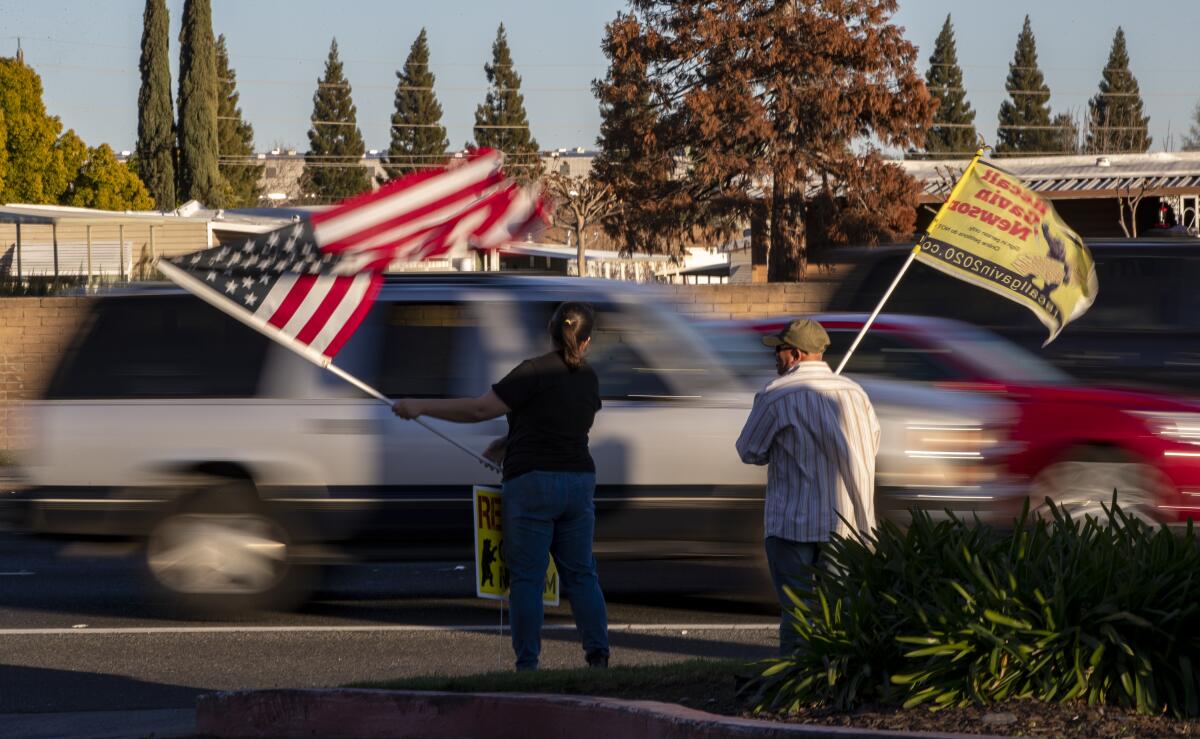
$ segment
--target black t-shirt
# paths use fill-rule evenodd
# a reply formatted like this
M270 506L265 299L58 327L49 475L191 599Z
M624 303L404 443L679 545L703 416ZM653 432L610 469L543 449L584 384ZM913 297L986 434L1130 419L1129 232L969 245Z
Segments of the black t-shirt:
M508 480L531 471L595 472L595 467L588 449L588 435L596 413L601 407L597 375L586 363L573 372L569 369L558 351L523 361L491 389L512 411L508 414L509 432L502 479Z

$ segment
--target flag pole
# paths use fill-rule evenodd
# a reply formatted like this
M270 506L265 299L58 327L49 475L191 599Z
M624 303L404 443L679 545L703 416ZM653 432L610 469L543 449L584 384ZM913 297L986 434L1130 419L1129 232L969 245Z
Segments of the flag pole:
M419 418L411 419L427 430L476 459L479 463L495 472L502 471L495 463L472 450ZM384 403L391 409L394 401L377 390L351 374L331 363L325 366L327 370Z
M842 358L835 372L840 375L845 367L849 359L865 336L886 303L920 250L919 244L911 250L908 257L893 280L891 284L865 323L856 336L852 344Z
M856 336L852 344L841 360L835 372L840 375L854 352L859 345L915 258L922 251L919 243L910 251L909 255L889 287L865 323ZM984 154L986 147L981 146L949 194L946 200L938 211L927 230L931 231L935 228L949 204L954 201L956 195L966 181L967 177Z

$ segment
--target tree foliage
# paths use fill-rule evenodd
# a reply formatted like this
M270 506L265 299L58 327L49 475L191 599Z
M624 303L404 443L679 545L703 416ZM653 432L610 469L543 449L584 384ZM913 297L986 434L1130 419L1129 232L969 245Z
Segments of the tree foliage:
M59 137L55 145L52 165L48 168L45 181L49 191L58 193L55 202L67 203L79 172L89 158L89 148L73 129L69 129ZM154 203L150 203L146 208L152 208Z
M136 152L139 173L159 210L171 210L176 206L175 181L175 127L171 91L169 60L169 19L165 0L147 0L144 12L140 63L141 84L138 99L138 134Z
M1010 65L1006 85L1010 98L1002 102L999 111L998 143L995 149L997 153L1012 154L1042 154L1061 151L1062 134L1051 127L1050 91L1038 66L1036 46L1030 19L1027 15L1017 41L1014 58Z
M301 187L306 198L320 202L335 202L368 190L371 186L370 175L362 160L365 150L362 135L356 121L356 108L352 100L351 87L344 75L343 65L339 58L337 42L335 38L331 44L323 76L319 81L313 99L313 111L309 133L310 150L306 155Z
M155 204L140 179L123 164L119 163L109 146L91 150L73 130L62 131L58 117L47 115L42 99L42 88L39 76L19 59L0 59L0 202L79 205L111 209L151 209ZM87 195L101 182L105 183L106 197L98 198Z
M260 183L265 166L254 163L254 138L253 127L243 119L236 84L236 73L231 67L224 35L219 35L216 44L216 64L218 83L218 115L217 126L218 134L219 168L225 187L223 207L247 207L257 205L263 190Z
M396 72L397 84L394 99L394 112L391 118L390 144L383 164L388 178L393 178L441 163L449 147L446 131L441 123L443 111L433 91L435 77L429 67L429 51L426 32L424 27L412 45L403 69Z
M932 127L926 136L925 151L931 154L969 155L977 149L977 133L974 126L975 112L967 101L962 71L958 64L955 38L949 13L937 38L926 75L926 83L931 95L938 103Z
M154 202L143 182L124 164L118 161L112 149L106 143L102 145L88 149L86 159L79 168L71 189L64 201L66 205L112 210L147 210L154 207Z
M1129 69L1129 60L1123 28L1117 27L1099 87L1099 92L1089 101L1088 150L1097 153L1140 153L1148 150L1152 142L1148 129L1149 116L1143 115L1143 104L1137 80Z
M11 202L41 204L58 202L69 181L64 165L64 156L58 142L62 126L58 118L47 114L43 103L41 79L35 71L18 59L2 58L0 62L0 112L3 116L5 135L0 163L5 165L1 175L0 202Z
M764 207L770 223L769 275L772 280L801 280L808 260L806 233L813 199L812 182L830 181L838 204L873 201L849 189L856 185L877 188L876 181L844 180L853 163L872 153L872 141L895 147L922 146L934 110L930 95L914 66L918 51L889 20L897 7L895 0L844 0L832 14L823 0L715 0L706 4L675 3L668 0L632 0L632 24L622 15L609 27L610 78L596 84L602 106L637 115L641 99L625 78L644 64L649 93L659 119L652 128L637 122L643 134L652 130L654 151L667 152L680 163L670 174L680 180L664 187L663 197L675 195L681 227L672 233L647 226L641 229L651 249L697 227L720 234ZM649 142L624 139L625 123L616 119L602 142L613 159ZM628 218L638 218L644 192L622 186L618 177L612 184Z
M506 155L506 172L521 180L533 180L541 174L541 165L538 145L531 132L520 89L521 77L516 73L503 24L500 24L492 49L493 59L484 68L489 88L484 102L476 107L474 137L477 146L495 148Z
M178 101L179 118L178 123L178 197L182 200L196 200L209 207L223 207L225 192L218 165L216 51L212 28L210 0L185 0L180 35L180 75Z
M617 209L620 216L605 220L604 229L622 244L623 251L666 251L673 245L670 236L687 228L683 215L687 197L682 181L674 176L676 165L675 152L683 150L672 138L666 117L660 114L659 104L666 99L665 83L650 76L653 51L659 40L633 16L621 14L607 26L602 48L611 63L606 77L593 83L593 90L599 100L602 119L598 141L599 151L592 164L592 178L607 185L618 195Z

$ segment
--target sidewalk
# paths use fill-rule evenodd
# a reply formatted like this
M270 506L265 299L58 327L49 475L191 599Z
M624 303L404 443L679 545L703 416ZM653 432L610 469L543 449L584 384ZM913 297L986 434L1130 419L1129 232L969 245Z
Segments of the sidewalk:
M369 690L264 690L204 694L197 700L197 708L55 713L0 714L0 735L8 739L48 739L81 735L97 739L159 739L187 737L379 737L418 736L424 739L460 739L485 736L491 739L962 739L989 739L987 735L928 732L903 732L782 723L715 715L673 704L580 696L503 693L453 693Z
M912 739L959 739L967 735L940 733L902 732L792 724L715 715L673 704L582 696L500 693L457 693L342 689L338 690L274 690L230 692L201 695L197 701L196 728L200 734L222 737L338 736L369 737L419 736L423 739L457 739L486 736L490 739L798 739L879 739L901 737ZM982 735L971 735L972 739L988 739Z

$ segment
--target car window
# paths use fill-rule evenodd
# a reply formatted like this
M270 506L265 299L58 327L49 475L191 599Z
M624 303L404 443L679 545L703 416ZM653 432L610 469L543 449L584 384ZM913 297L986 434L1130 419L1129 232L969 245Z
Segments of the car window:
M255 396L269 341L266 337L192 296L117 296L98 300L77 340L63 358L47 393L49 398L234 398Z
M687 380L705 372L704 367L672 349L680 342L679 337L671 334L669 327L659 316L634 306L622 306L610 304L592 304L596 311L596 320L587 359L599 378L601 397L607 399L649 399L677 396L681 392L671 385L687 386ZM546 326L558 303L549 301L528 301L524 309L525 323L531 345L543 351L551 349ZM650 361L649 353L652 349L661 350L656 359L667 359L660 368ZM672 383L666 376L679 375L679 382Z
M480 388L474 387L481 329L469 304L458 302L382 302L377 306L379 326L377 335L382 337L375 387L390 397L415 397L434 398L466 394Z
M924 347L907 342L901 337L881 332L868 332L850 358L844 371L849 374L873 375L916 382L930 382L957 379L959 374L946 362L950 352L944 349ZM856 335L855 331L834 330L830 332L831 345L824 357L832 368L836 368Z
M1092 307L1073 324L1076 328L1109 329L1135 329L1200 326L1200 292L1194 288L1200 278L1200 259L1101 252L1096 258L1096 270L1100 291ZM1015 302L939 272L918 262L912 266L887 303L887 310L892 313L941 316L1004 331L1023 329L1039 332L1044 331L1032 312ZM896 275L904 259L890 255L863 268L869 271L847 306L848 311L871 311Z

